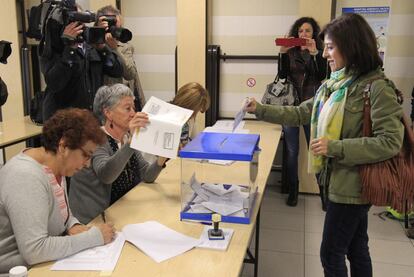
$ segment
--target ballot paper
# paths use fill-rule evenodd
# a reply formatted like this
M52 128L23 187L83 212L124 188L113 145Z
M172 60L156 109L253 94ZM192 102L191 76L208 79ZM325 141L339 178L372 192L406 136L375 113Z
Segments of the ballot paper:
M197 195L197 197L198 197L204 200L204 201L208 201L209 199L209 192L202 189L201 184L201 183L197 181L195 177L195 173L193 173L193 174L190 181L190 185L194 192L195 191Z
M218 129L232 130L234 125L234 120L219 120L212 126ZM243 120L242 122L240 122L236 129L244 127L245 123Z
M248 129L244 129L245 121L241 121L235 129L233 129L234 124L234 120L219 120L212 126L207 127L202 131L204 132L217 133L233 133L248 134L249 130Z
M240 111L236 114L234 121L233 127L232 128L232 132L234 132L240 123L243 119L246 113L246 109L248 104L249 104L249 98L245 98L242 103Z
M192 204L194 205L190 205L190 207L188 211L186 212L193 213L212 213L211 210L205 207L201 204Z
M208 201L203 202L200 204L212 211L226 216L237 212L243 210L244 206L244 200L240 195L239 197L238 192L234 192L237 194L230 196L229 195L217 196L210 196Z
M223 232L224 236L224 240L210 240L208 236L208 230L212 228L211 226L205 226L202 233L200 237L200 244L196 246L198 247L196 248L205 248L219 250L227 250L229 244L231 240L234 230L232 229L225 228L221 228Z
M221 203L213 201L207 201L200 204L204 206L204 207L216 213L226 216L237 212L243 210L243 203Z
M221 165L225 166L233 164L236 161L232 160L217 160L211 159L207 161L209 162L207 163Z
M205 183L203 186L203 188L209 191L221 196L222 195L227 194L233 191L238 189L238 187L230 185L220 184L215 184Z
M150 123L145 128L141 128L134 133L131 142L131 147L140 151L151 154L174 159L176 158L180 141L182 127L189 119L192 115L194 111L183 108L171 104L152 96L142 109L142 111L148 114Z
M195 194L194 199L189 204L189 210L186 212L193 213L218 213L225 216L235 214L241 214L245 217L245 209L248 208L249 196L247 192L242 191L242 186L237 185L204 183L200 183L196 178L195 174L193 174L190 180L190 186L193 190Z
M166 260L181 254L197 246L200 242L199 240L182 234L175 231L155 221L148 221L143 223L126 225L123 229L123 232L126 239L155 261L159 263Z
M51 270L58 271L64 270L67 271L90 270L91 271L113 271L116 265L123 247L125 239L122 233L117 233L115 240L109 244L85 250L78 253L74 255L59 260L52 265Z
M241 210L234 213L229 215L229 216L236 217L246 217L246 212L245 210Z

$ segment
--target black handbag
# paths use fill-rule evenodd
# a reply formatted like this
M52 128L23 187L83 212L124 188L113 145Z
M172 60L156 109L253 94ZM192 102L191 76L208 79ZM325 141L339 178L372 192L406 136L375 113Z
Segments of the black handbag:
M289 106L294 105L298 103L298 97L297 90L289 79L280 79L278 75L277 75L274 81L267 85L266 89L261 101L262 104L267 104L285 106Z
M33 123L37 125L43 125L43 103L45 96L45 92L43 91L39 91L41 92L36 92L30 103L30 117Z

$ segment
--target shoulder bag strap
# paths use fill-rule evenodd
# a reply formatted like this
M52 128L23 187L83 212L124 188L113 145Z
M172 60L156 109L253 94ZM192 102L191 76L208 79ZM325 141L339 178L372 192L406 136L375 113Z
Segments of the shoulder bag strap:
M365 137L369 137L372 136L372 124L370 114L371 105L370 102L370 90L372 83L373 82L366 84L366 85L363 92L364 103L363 114L363 131L362 135Z
M365 137L369 137L372 136L372 130L371 111L370 95L371 91L372 84L377 80L384 79L382 78L373 78L366 84L364 89L363 92L364 103L363 114L363 131L362 135ZM397 94L397 90L395 90L396 92Z

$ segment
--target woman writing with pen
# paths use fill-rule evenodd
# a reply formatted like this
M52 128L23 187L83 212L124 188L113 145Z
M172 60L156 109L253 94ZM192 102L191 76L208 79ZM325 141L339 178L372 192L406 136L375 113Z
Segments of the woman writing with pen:
M112 241L114 234L113 225L103 224L91 227L80 224L76 217L72 213L67 198L65 176L71 176L82 168L89 165L91 156L97 146L105 141L105 135L101 130L98 122L89 111L78 109L68 109L59 111L46 122L42 131L43 147L25 149L6 163L0 171L0 275L5 274L13 267L19 265L30 265L63 258L74 254L85 249L106 244Z

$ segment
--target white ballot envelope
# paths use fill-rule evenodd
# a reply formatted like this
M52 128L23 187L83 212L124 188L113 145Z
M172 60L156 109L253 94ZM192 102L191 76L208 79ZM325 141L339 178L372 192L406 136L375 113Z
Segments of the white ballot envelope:
M131 147L140 151L151 154L174 159L177 157L177 153L180 141L182 127L189 119L194 111L171 104L152 96L142 109L142 111L148 114L150 123L145 128L141 128L134 133L131 142Z
M233 128L232 127L232 132L234 132L238 126L242 121L246 113L246 109L248 104L249 104L249 98L245 98L242 103L240 111L236 114L234 121Z

